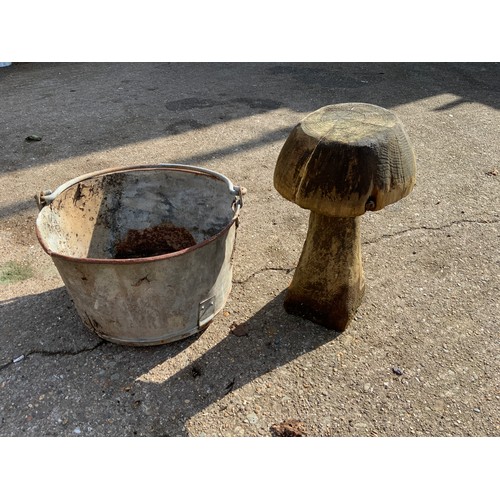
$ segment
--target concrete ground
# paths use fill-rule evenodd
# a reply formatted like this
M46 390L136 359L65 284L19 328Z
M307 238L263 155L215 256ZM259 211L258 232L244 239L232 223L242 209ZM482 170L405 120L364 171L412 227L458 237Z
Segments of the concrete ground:
M0 436L273 436L281 423L293 420L292 431L305 436L499 436L500 426L499 341L500 319L500 183L500 64L267 63L215 64L173 63L66 63L16 63L0 70L1 190L0 217ZM83 326L52 262L36 240L34 225L38 210L32 197L42 189L53 189L75 176L109 167L167 162L197 165L216 170L248 189L236 239L232 292L223 310L204 333L158 347L124 347L104 341ZM361 237L367 292L354 320L341 335L284 312L282 304L305 238L309 213L284 200L273 188L273 169L280 150L290 130L306 114L325 105L342 102L368 102L395 110L413 142L417 160L417 186L404 201L363 217ZM42 140L26 141L33 134Z

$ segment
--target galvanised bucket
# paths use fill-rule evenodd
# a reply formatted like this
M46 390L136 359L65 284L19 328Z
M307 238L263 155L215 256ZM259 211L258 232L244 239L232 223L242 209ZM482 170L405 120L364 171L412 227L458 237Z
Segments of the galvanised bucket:
M36 196L40 210L36 222L37 236L44 250L51 256L84 324L102 338L120 344L143 346L172 342L204 330L224 305L231 290L232 276L232 261L239 211L242 205L242 188L235 186L225 176L207 169L184 165L160 164L109 169L84 175L65 183L53 192L45 191Z

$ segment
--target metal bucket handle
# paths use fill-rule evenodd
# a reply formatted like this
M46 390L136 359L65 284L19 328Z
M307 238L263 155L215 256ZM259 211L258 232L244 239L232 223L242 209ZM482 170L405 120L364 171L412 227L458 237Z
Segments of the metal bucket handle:
M247 192L246 188L238 186L234 186L232 182L225 176L219 173L202 167L179 164L159 164L157 165L150 165L119 167L114 167L107 169L89 173L82 175L67 182L58 187L55 191L45 190L38 193L35 197L39 210L53 201L57 196L70 187L80 182L96 176L106 175L111 173L131 171L135 170L154 169L185 170L197 173L201 173L213 176L221 180L227 184L230 193L236 197L235 202L238 211L243 205L243 195Z

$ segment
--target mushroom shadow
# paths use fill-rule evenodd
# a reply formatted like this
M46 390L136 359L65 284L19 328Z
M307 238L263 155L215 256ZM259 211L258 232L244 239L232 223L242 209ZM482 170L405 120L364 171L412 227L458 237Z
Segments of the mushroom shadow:
M341 334L327 329L296 316L289 315L283 309L284 290L247 320L241 323L231 325L226 337L199 357L161 383L146 383L147 389L159 403L157 409L164 417L163 425L156 430L162 436L188 436L186 424L192 417L236 390L264 375L331 341Z

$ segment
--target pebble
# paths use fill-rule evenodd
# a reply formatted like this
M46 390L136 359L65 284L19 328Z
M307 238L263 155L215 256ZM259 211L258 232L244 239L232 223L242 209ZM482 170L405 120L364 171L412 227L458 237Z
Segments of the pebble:
M364 429L368 427L369 426L365 423L363 422L355 422L353 426L358 429Z
M246 420L251 424L256 424L258 421L258 416L254 413L253 412L246 415Z
M480 408L474 408L473 411L477 413L480 413L481 409L480 411Z
M149 416L153 414L153 408L147 404L142 404L141 409L144 414Z

